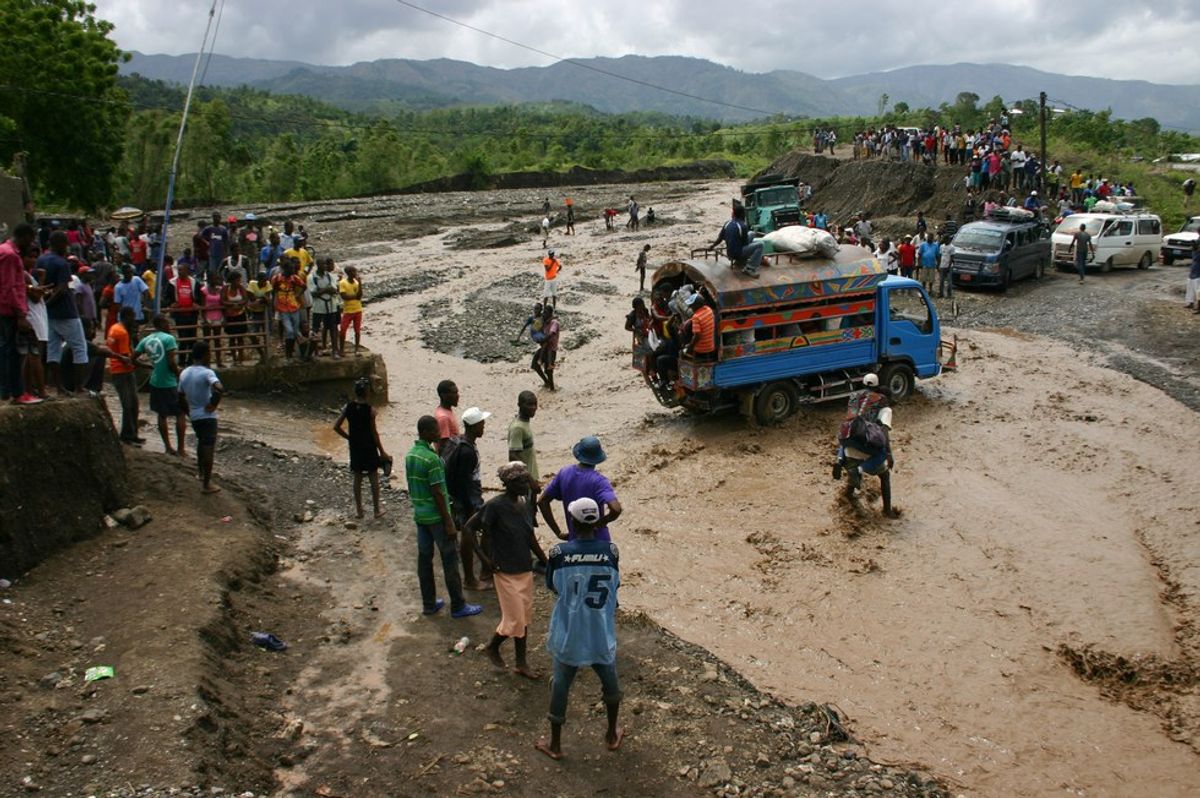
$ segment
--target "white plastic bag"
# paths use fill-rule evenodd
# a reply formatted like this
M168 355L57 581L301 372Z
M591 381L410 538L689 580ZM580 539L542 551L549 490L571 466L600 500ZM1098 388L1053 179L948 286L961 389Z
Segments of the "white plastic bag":
M840 250L835 236L824 230L800 226L788 226L771 232L764 236L762 240L770 242L774 251L790 253L802 257L816 257L835 258Z

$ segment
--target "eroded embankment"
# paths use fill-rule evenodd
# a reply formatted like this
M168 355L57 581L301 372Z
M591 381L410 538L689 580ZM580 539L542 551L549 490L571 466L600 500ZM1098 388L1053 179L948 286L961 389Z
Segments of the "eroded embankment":
M103 512L119 507L128 490L125 459L105 406L101 401L84 399L23 407L0 405L0 451L4 454L0 473L0 576L11 580L65 546L95 534L101 529Z

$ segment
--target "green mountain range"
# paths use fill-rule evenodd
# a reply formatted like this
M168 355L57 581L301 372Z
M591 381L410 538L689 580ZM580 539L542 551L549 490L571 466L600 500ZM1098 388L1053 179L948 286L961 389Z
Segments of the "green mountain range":
M541 67L499 69L448 59L426 60L386 59L340 67L214 55L206 68L206 84L222 86L245 85L274 92L307 95L351 110L366 111L398 107L417 109L553 101L581 103L609 113L647 111L730 121L745 121L772 115L809 116L875 114L882 94L887 94L889 106L902 101L914 108L953 104L959 92L973 92L985 101L998 95L1008 102L1034 98L1044 90L1054 106L1102 110L1110 107L1116 117L1130 119L1153 117L1165 126L1200 132L1200 85L1169 85L1047 73L1027 67L999 64L924 65L827 80L789 69L753 74L701 59L676 56L575 59ZM135 52L122 73L184 84L190 77L195 55L147 55ZM646 84L671 88L672 93Z

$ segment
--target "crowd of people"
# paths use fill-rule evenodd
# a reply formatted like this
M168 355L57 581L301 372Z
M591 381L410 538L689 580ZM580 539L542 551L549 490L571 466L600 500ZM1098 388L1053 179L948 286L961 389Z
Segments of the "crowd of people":
M37 228L19 224L9 237L5 281L7 297L0 316L13 331L0 341L5 377L0 389L3 399L29 405L50 397L47 385L63 397L85 390L98 392L103 381L104 342L125 308L132 312L132 345L138 344L139 330L157 309L166 315L180 344L182 364L189 362L192 342L206 340L217 367L272 355L268 340L281 341L285 357L342 356L352 327L355 355L361 351L363 285L354 266L339 270L333 259L315 257L302 228L286 222L281 233L250 218L242 221L213 214L211 221L200 221L188 247L176 256L163 252L159 235L144 223L94 231L85 221L62 223L46 220ZM164 267L160 285L158 266L160 256ZM61 367L68 350L71 362Z
M506 429L507 459L494 468L502 490L485 501L482 475L490 470L483 465L478 446L493 414L473 406L456 415L461 396L455 382L446 379L436 386L437 405L417 421L417 438L404 457L404 472L416 530L417 572L423 614L433 616L445 609L448 597L450 617L461 620L485 612L480 604L468 602L466 591L495 591L501 616L484 651L493 668L508 670L503 648L512 640L514 674L540 681L543 674L531 663L527 644L534 617L535 573L557 597L548 622L547 649L554 665L549 698L550 737L538 741L536 749L555 760L563 757L561 737L572 682L580 667L592 667L600 678L607 717L606 744L611 751L620 747L624 733L617 723L621 696L616 667L615 613L619 583L619 554L609 527L623 512L612 483L596 468L608 458L598 437L584 437L572 448L575 464L562 469L545 482L538 466L533 424L539 406L536 393L521 391ZM348 440L357 514L363 516L362 479L370 481L376 517L384 514L379 501L380 471L388 472L392 459L384 449L369 400L370 383L363 378L335 423L335 432ZM545 551L536 533L539 518L558 542ZM435 549L440 560L445 597L439 597L434 565ZM556 504L563 515L563 524L556 516Z

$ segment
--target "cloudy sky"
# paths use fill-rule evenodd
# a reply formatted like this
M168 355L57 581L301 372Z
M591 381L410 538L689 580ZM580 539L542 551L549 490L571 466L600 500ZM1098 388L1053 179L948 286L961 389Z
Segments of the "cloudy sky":
M1163 83L1200 83L1200 3L1195 0L1029 0L930 2L860 0L854 3L805 3L787 0L420 0L416 4L471 26L564 57L617 56L626 54L695 56L757 73L783 68L832 77L927 63L1004 62L1069 74L1148 80ZM419 11L396 0L226 0L215 52L229 55L339 65L382 58L452 58L495 67L544 66L553 59ZM95 0L98 14L116 24L115 39L123 49L175 54L197 51L212 0Z

